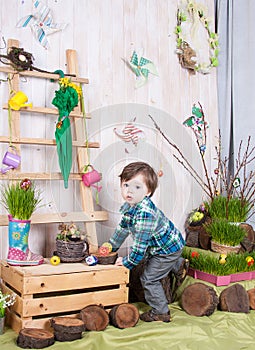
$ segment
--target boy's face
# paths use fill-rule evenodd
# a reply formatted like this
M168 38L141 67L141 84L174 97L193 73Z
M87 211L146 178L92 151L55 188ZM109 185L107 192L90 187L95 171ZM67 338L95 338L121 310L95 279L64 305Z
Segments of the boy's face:
M148 189L144 180L144 176L141 174L139 174L127 181L123 181L121 184L121 193L124 200L132 206L138 203L144 199L144 197L150 195L150 191Z

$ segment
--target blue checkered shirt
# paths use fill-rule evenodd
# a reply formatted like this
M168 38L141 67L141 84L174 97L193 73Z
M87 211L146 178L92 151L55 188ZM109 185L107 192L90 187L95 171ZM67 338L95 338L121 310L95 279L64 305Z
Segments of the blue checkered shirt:
M181 233L174 225L152 201L149 197L145 197L142 201L131 207L128 203L124 203L120 209L120 211L123 215L122 219L109 241L113 247L113 251L117 251L130 233L134 241L129 253L129 254L123 258L123 265L129 269L131 269L137 265L145 256L156 255L168 255L180 250L184 247L185 243Z

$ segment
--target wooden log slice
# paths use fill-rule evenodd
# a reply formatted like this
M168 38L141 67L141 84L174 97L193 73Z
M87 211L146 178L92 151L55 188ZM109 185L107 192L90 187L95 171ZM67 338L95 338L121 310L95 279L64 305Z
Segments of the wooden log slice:
M183 309L189 314L195 316L210 316L214 312L217 307L219 300L218 296L213 288L205 284L199 282L193 284L186 287L183 292L181 298L181 304Z
M186 228L186 245L190 247L197 247L198 249L199 245L199 231L197 231L189 230L189 232Z
M253 288L247 291L249 299L249 304L251 309L255 310L255 288Z
M144 295L144 291L141 283L140 278L143 273L145 267L146 261L147 260L142 260L141 262L130 271L129 286L129 301L130 303L137 302L142 302L146 303L146 301ZM172 302L172 288L171 288L173 280L171 272L170 274L161 280L161 283L165 293L167 300L169 304Z
M87 331L101 331L105 329L108 326L109 322L109 317L108 313L104 309L102 305L90 305L83 308L80 312L80 316L85 325Z
M122 303L122 304L114 306L111 310L109 314L110 319L110 323L114 326L121 329L133 327L136 325L139 319L139 312L137 308L132 304L126 303Z
M255 233L252 226L248 224L244 223L240 223L242 224L238 225L246 231L246 236L248 240L252 243L255 243Z
M228 287L221 292L219 300L220 302L220 308L223 312L224 311L239 313L249 313L250 307L248 294L244 287L240 284L237 283L233 285L229 287Z
M209 250L211 249L211 237L209 233L208 234L202 226L201 229L199 232L199 244L202 249Z
M83 321L81 319L68 317L56 317L51 319L51 325L54 329L55 339L59 341L70 341L74 340L79 339L82 337L82 332L85 331L85 325Z
M17 338L17 345L22 348L35 349L39 349L44 348L50 346L55 342L53 333L43 329L33 328L24 328L20 330L20 331Z

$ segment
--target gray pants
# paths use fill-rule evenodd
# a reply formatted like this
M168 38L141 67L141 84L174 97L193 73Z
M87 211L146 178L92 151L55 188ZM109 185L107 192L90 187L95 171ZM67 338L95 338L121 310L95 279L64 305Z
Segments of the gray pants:
M183 260L181 256L182 251L179 251L169 255L156 255L149 258L146 263L144 271L140 278L142 285L144 289L145 299L147 303L151 306L153 311L157 314L161 314L169 312L168 306L168 302L164 290L160 281L165 277L172 271L176 273L179 269Z

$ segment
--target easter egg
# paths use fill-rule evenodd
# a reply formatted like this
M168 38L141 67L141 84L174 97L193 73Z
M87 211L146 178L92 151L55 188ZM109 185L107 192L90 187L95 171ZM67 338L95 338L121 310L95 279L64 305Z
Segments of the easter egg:
M96 257L92 255L91 255L87 257L86 256L85 262L86 260L87 265L92 266L96 265L98 261L97 257Z
M50 262L52 265L58 265L60 263L60 259L59 256L54 255L54 256L51 257Z
M112 250L112 245L108 242L104 242L102 245L102 247L107 247L109 250L109 254Z

